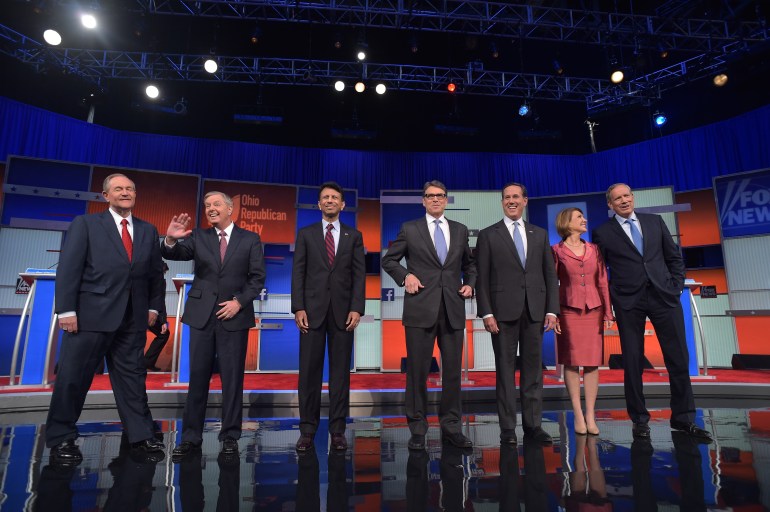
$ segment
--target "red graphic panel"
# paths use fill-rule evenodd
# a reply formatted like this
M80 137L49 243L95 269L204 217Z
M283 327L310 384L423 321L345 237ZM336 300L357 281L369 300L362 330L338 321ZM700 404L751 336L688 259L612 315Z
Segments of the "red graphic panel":
M297 190L294 186L271 185L240 182L208 180L204 180L204 195L210 191L220 191L232 197L233 201L233 211L232 218L236 225L259 234L263 243L278 244L293 244L295 240L296 224L296 210L295 206ZM201 211L201 227L207 226L205 212Z
M136 204L132 214L141 219L154 225L161 236L165 234L169 223L172 217L180 213L190 213L194 223L199 202L198 194L200 177L196 175L178 174L103 167L94 167L92 176L91 191L101 193L104 179L111 174L118 173L124 174L135 183L137 192ZM106 209L106 201L89 201L87 213L97 213Z

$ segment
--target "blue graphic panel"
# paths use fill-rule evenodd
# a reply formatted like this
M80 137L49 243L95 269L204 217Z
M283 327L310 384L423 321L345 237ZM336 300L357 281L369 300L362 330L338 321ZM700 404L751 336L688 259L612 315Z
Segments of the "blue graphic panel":
M7 184L12 185L34 186L50 188L58 188L68 190L79 190L86 191L90 190L90 166L80 164L22 158L11 158L7 169Z
M561 239L556 230L555 222L557 214L563 209L569 207L576 207L581 209L588 221L588 232L583 235L584 239L590 241L592 230L605 222L608 218L608 209L605 194L600 193L584 194L543 198L530 198L527 206L528 222L548 230L551 245L558 243Z
M413 191L383 191L380 198L381 204L381 232L382 248L387 249L392 241L396 239L401 226L404 222L418 218L425 215L425 211L420 195L420 191L415 190Z
M721 230L723 238L770 234L770 169L756 172L714 178L714 187L716 195Z
M304 205L314 205L318 203L319 187L311 187L301 186L297 188L297 203ZM358 204L358 192L354 189L347 189L343 188L344 195L345 207L351 209L357 208Z
M280 324L282 329L266 329L260 331L259 370L264 371L275 371L298 370L299 362L299 331L293 318L291 319L263 319L262 323Z
M291 294L291 277L293 256L290 250L290 246L285 244L265 244L264 249L266 272L266 282L265 287L270 294Z

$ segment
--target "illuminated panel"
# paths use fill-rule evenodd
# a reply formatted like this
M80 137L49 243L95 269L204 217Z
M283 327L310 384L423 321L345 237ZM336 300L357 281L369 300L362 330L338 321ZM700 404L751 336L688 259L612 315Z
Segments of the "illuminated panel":
M132 214L141 219L154 225L161 236L165 233L172 217L181 213L188 213L192 218L192 224L194 224L199 204L199 198L198 194L200 179L199 175L179 174L104 167L94 167L91 182L90 191L101 195L104 179L111 174L118 173L124 174L135 183L137 192L136 204ZM106 202L102 199L98 201L88 201L88 213L98 213L106 210Z
M203 194L212 191L221 191L231 196L233 200L233 221L240 227L259 234L264 244L294 244L296 228L296 211L294 207L296 199L296 187L292 186L257 184L250 182L243 182L208 180L204 180ZM201 222L203 226L207 225L204 212L201 212Z

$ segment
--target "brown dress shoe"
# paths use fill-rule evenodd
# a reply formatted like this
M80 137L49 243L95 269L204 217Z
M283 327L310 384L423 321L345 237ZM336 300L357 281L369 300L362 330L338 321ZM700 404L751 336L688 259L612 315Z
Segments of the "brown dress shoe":
M331 433L331 447L335 450L342 451L347 450L348 446L346 438L344 433Z
M309 451L313 446L313 435L309 434L301 434L301 435L297 442L295 446L297 452L303 453Z

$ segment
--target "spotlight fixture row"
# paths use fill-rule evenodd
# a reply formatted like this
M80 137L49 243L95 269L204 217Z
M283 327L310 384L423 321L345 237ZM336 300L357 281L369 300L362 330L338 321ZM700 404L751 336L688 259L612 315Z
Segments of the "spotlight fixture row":
M59 46L62 42L62 37L60 33L52 27L43 31L43 38L45 42L52 46ZM91 13L82 13L80 16L80 20L83 27L90 30L93 30L97 28L98 24L97 18Z
M359 93L363 93L366 89L366 84L362 81L357 81L354 86L354 90ZM387 90L387 86L383 83L378 83L375 87L375 92L380 95L384 95ZM342 92L346 87L345 81L339 80L334 83L334 89L338 92Z

